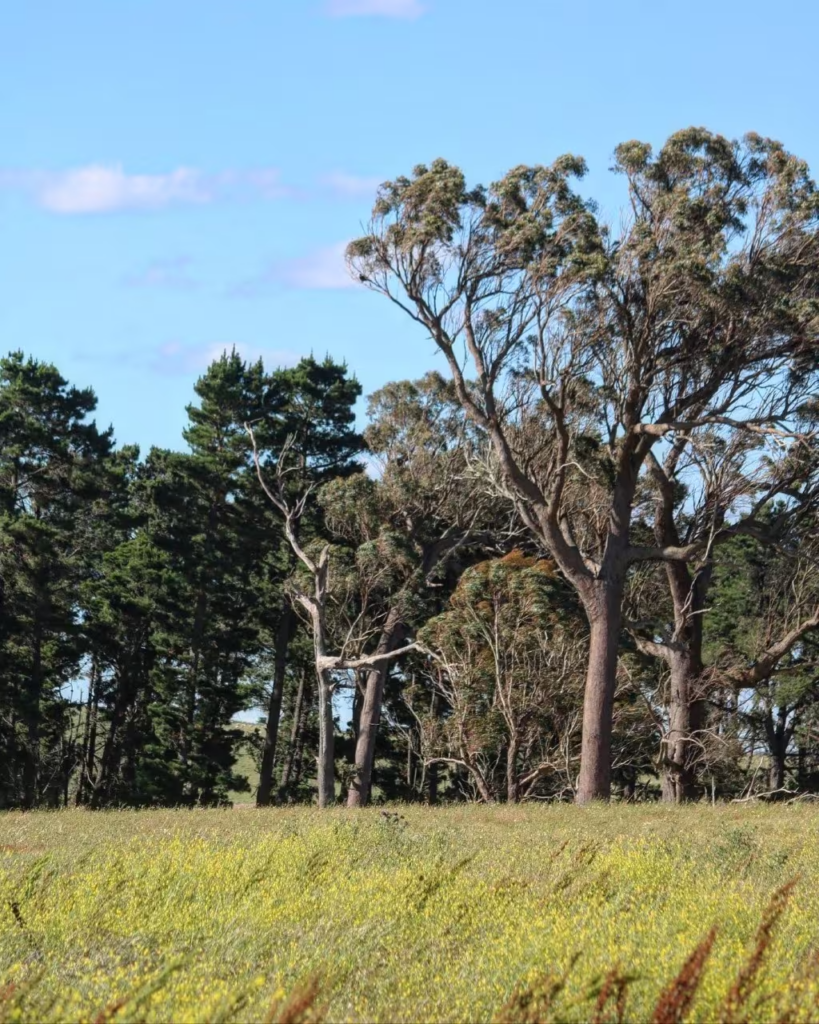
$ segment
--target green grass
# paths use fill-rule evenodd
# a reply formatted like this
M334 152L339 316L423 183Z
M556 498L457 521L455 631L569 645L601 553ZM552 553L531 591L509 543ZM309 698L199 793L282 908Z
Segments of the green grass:
M627 1020L649 1020L660 991L715 923L719 929L689 1019L713 1021L754 945L754 935L771 895L787 878L800 877L764 956L755 993L743 1014L752 1021L780 1020L789 990L801 989L806 1001L794 1018L809 1020L817 983L808 962L819 946L819 810L796 805L784 807L508 807L402 808L403 819L386 819L379 811L322 813L306 808L259 811L56 812L0 815L0 1020L109 1020L182 1021L264 1020L272 1001L318 975L330 1021L490 1021L518 988L533 984L542 973L560 975L580 953L552 1012L561 1020L591 1020L601 980L612 967L631 977Z

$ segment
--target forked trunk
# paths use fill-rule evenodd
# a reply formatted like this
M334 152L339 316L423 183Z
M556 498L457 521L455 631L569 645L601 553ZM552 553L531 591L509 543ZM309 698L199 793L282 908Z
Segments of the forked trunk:
M590 625L589 659L584 694L583 720L581 750L581 764L575 803L582 804L610 799L611 773L612 722L622 610L623 581L599 581L591 595L583 595Z
M355 755L355 773L351 782L347 802L348 807L363 807L370 801L377 734L382 709L384 689L389 663L385 660L377 663L368 671L363 705L361 709ZM376 652L381 655L399 647L403 638L404 628L397 609L392 609L387 618Z

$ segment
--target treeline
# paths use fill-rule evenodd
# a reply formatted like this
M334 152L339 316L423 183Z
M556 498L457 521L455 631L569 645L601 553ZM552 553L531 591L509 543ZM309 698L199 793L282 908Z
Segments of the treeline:
M819 198L806 166L773 141L750 135L738 143L692 128L673 136L658 154L636 141L617 147L615 169L624 179L630 201L617 233L577 191L583 161L567 156L548 167L518 167L489 188L468 187L461 171L441 160L380 187L367 233L347 249L352 274L405 311L443 354L450 374L388 384L369 398L366 429L354 429L360 386L343 364L304 358L294 369L271 369L226 353L197 382L182 452L120 448L91 422L95 396L68 386L55 369L14 353L0 367L0 801L5 806L211 805L248 786L235 770L239 746L251 742L259 765L258 804L298 800L361 805L374 798L496 800L781 797L819 791ZM250 740L234 724L238 710L265 706L264 728Z

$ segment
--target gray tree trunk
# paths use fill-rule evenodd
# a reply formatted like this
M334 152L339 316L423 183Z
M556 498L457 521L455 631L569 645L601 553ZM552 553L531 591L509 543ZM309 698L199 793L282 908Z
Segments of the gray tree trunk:
M385 683L390 664L386 660L377 662L368 672L364 700L360 716L355 755L355 773L351 782L347 802L348 807L363 807L370 801L377 732L381 716ZM393 608L389 613L376 650L377 655L386 653L400 646L403 640L404 628L399 611Z
M318 670L317 675L319 707L318 791L318 804L321 809L330 806L335 802L335 780L334 727L332 699L332 681L326 671Z

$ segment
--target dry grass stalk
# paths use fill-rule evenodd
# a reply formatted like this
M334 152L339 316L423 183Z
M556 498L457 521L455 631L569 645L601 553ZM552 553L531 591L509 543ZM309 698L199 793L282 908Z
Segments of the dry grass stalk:
M318 1000L321 990L321 984L319 979L314 977L293 989L291 993L279 1000L274 1001L265 1020L265 1024L323 1024L326 1018L326 1004L319 1004Z
M127 1000L123 999L115 1002L104 1008L94 1020L93 1024L108 1024L113 1021L116 1015L126 1004Z
M493 1024L546 1024L551 1007L555 997L562 988L561 979L554 975L546 974L540 976L528 985L518 988L501 1008L494 1020Z
M519 987L497 1013L492 1024L547 1024L555 1000L565 986L567 978L579 959L579 954L575 954L562 975L542 974L527 986Z
M17 992L17 986L12 981L0 987L0 1024L2 1024L9 1019L13 1005L13 1001Z
M715 925L688 957L677 975L659 996L652 1018L652 1024L682 1024L695 996L701 982L706 964L717 934L717 929Z
M591 1019L591 1024L604 1024L605 1020L604 1012L610 1001L614 999L615 1019L616 1024L623 1024L625 1017L627 994L628 986L634 978L621 974L619 968L615 967L610 970L605 977L598 993L593 1017Z

